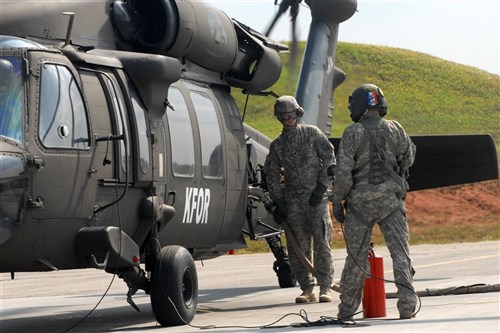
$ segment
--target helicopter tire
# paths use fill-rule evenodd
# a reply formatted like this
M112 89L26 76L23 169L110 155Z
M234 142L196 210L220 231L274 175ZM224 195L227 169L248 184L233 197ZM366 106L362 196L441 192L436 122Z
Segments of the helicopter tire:
M276 273L277 273L279 285L282 288L288 288L295 287L297 282L292 272L289 262L286 261L278 264Z
M156 261L151 277L151 305L157 321L161 326L173 326L184 325L190 323L194 317L196 312L198 297L198 285L196 267L193 259L189 251L182 246L167 246L162 249Z

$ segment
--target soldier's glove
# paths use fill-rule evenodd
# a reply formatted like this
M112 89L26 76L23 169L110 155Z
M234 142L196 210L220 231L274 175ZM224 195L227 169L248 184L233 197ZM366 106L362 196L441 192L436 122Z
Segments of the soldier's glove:
M282 224L286 219L286 209L285 202L283 198L279 199L274 202L275 206L274 210L272 212L273 217L274 221L278 224Z
M336 220L340 223L344 223L345 219L344 211L344 207L342 202L334 202L333 205L333 213Z
M320 184L319 183L313 191L309 200L310 205L312 206L316 206L320 204L322 202L324 194L326 190L326 188L324 185Z

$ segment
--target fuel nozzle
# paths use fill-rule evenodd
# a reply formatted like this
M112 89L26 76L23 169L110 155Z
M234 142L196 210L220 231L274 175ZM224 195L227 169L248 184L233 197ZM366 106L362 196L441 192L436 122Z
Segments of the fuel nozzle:
M374 243L372 240L370 243L370 249L368 255L369 258L371 258L375 257L374 248Z

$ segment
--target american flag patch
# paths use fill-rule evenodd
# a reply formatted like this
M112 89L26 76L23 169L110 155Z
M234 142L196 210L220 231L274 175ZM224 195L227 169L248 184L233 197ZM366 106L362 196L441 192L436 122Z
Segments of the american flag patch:
M374 92L367 92L366 97L366 102L368 106L375 106L379 103L378 98L378 97L377 93L373 91Z

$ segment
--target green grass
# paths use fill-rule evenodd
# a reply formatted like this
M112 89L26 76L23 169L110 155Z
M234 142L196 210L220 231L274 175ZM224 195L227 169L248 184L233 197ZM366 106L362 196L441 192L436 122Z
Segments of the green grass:
M396 48L339 42L337 49L336 66L346 72L347 77L343 84L338 87L334 93L335 105L332 137L340 137L345 127L351 123L347 106L348 97L353 90L362 83L372 83L381 87L385 93L389 108L387 118L399 121L410 135L475 134L491 134L498 144L500 140L500 76L471 67L458 64L421 53ZM273 139L281 130L280 124L273 116L274 97L250 97L244 121ZM281 79L269 89L280 95L294 93L298 72L291 78L287 67L289 55L285 54L281 56L284 63ZM245 96L235 89L233 93L239 107L243 110ZM299 49L301 54L305 43L301 43Z
M340 42L337 47L336 65L346 73L347 78L334 92L335 106L332 133L332 137L340 137L345 127L351 123L347 106L348 97L357 86L364 83L372 83L382 87L388 103L388 119L394 119L400 122L410 135L479 134L490 134L494 139L497 149L497 154L500 154L500 76L489 73L476 68L458 64L421 53L396 48ZM497 222L498 217L493 216L479 225L471 226L467 224L456 226L452 228L436 225L412 230L410 244L435 243L446 243L500 239L500 226ZM281 132L281 125L273 116L274 97L250 97L244 121L272 139ZM282 54L284 66L280 80L270 89L279 95L286 94L294 95L298 73L290 74L288 66L289 54ZM247 242L249 248L237 253L260 252L269 252L267 244L264 240ZM342 248L346 245L337 229L332 244L332 248ZM232 91L241 111L246 97L237 90ZM372 240L378 245L384 244L383 238L376 227ZM299 43L299 54L303 53L304 43Z

